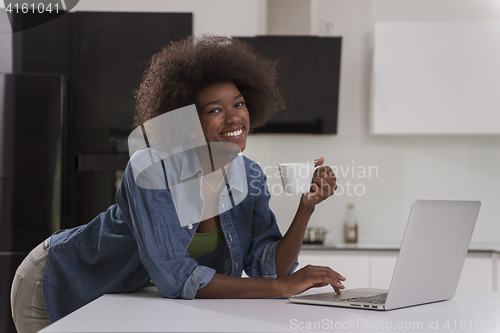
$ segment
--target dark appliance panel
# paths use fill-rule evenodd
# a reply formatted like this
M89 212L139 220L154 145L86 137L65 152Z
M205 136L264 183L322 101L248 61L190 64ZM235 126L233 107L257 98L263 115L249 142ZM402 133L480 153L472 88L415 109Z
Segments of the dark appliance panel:
M62 156L61 119L63 108L64 79L61 75L0 74L0 260L2 269L0 273L0 332L15 332L10 312L10 287L16 268L29 251L53 233L59 227L61 207L61 170Z
M53 12L35 13L29 12L23 14L21 10L19 13L13 13L9 15L18 29L24 29L12 35L13 41L13 69L14 73L49 73L68 74L68 15L64 15L63 10L58 13ZM50 21L47 20L54 17L58 17ZM42 21L47 23L40 24Z
M0 251L28 251L50 235L53 229L52 224L57 227L60 211L61 138L61 123L63 78L59 75L36 75L0 74L2 89L0 93L1 117L2 121L0 129L0 165L1 197L0 206L1 214L8 214L12 218L0 220ZM5 228L10 228L11 232L3 232Z
M70 14L70 76L75 85L75 103L76 125L78 129L122 129L131 131L132 119L135 105L132 92L138 87L147 63L151 56L158 52L172 41L183 38L191 34L192 13L135 13L78 12Z
M276 114L267 122L265 127L256 130L255 132L270 133L310 133L337 134L337 124L339 89L341 49L341 37L291 36L258 36L256 37L237 37L253 46L256 51L267 58L278 61L279 75L278 84L286 103L286 109Z

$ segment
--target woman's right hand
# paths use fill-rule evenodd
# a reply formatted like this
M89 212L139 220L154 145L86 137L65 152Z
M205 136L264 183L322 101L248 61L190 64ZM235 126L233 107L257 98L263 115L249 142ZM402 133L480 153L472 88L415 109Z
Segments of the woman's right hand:
M341 289L345 288L341 282L346 280L346 278L328 267L308 265L292 274L280 279L278 279L281 292L280 291L281 296L286 298L303 292L311 288L322 287L329 285L331 285L337 294L341 294Z

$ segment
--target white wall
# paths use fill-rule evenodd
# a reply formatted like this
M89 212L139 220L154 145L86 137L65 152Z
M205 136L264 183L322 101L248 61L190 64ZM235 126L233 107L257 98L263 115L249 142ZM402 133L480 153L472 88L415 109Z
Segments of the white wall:
M500 0L313 0L312 25L312 34L325 35L328 31L343 37L338 136L296 136L278 135L254 136L250 138L246 154L264 165L275 165L280 162L295 162L309 160L321 156L326 157L326 163L346 168L353 164L363 167L378 166L378 178L343 177L339 174L339 183L344 185L348 181L365 185L366 192L361 196L344 194L330 199L318 207L310 224L316 226L325 226L332 231L328 236L328 242L341 240L342 222L347 202L355 201L359 219L360 240L377 242L401 240L411 204L416 199L461 199L482 200L482 207L473 238L474 242L500 242L500 136L372 136L368 135L372 34L374 22L391 21L421 21L500 20ZM272 198L272 207L279 218L281 230L285 231L296 209L298 198L282 195ZM280 180L272 176L269 180L271 187Z
M206 32L217 34L244 36L251 36L265 33L266 29L266 0L140 0L81 0L72 11L111 11L172 12L189 12L193 13L193 32L195 35Z

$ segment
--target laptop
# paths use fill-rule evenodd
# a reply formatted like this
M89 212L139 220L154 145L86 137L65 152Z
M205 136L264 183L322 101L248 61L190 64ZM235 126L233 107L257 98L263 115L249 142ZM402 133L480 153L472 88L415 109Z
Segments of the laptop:
M347 307L371 310L389 310L452 299L455 294L481 204L479 201L454 201L416 200L412 207L389 290L364 288L345 290L340 295L334 292L309 295L298 295L288 298L291 302L296 303Z

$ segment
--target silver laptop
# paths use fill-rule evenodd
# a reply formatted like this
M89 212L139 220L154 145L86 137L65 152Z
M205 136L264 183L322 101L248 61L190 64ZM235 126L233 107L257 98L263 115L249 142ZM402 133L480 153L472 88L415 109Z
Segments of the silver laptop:
M416 200L412 207L393 276L389 290L379 289L357 289L345 290L340 295L333 292L302 296L298 295L289 298L290 302L309 304L348 307L373 310L389 310L439 301L451 299L455 294L481 204L479 201L450 201Z

